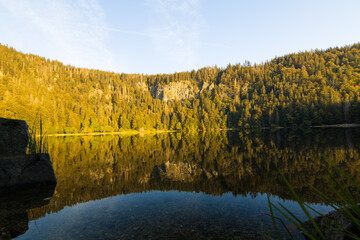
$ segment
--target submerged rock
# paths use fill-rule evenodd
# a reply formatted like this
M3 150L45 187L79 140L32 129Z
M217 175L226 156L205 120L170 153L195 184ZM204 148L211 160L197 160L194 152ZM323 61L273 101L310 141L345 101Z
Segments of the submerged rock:
M0 213L0 239L11 239L23 234L28 230L28 215L25 209L20 209L18 210L14 210L10 211L2 210Z
M26 122L22 120L16 120L10 119L0 118L0 155L19 154L25 154L29 140L28 126Z
M336 210L334 210L325 215L314 218L315 222L327 240L339 240L354 239L349 237L342 232L346 231L350 232L360 237L360 229L357 228L354 222L342 213ZM312 229L316 236L320 239L320 235L316 233L316 232L311 223L308 221L304 223L311 229ZM360 207L360 204L357 205Z
M18 191L4 192L0 192L0 239L11 239L23 234L28 230L28 225L29 219L28 210L31 209L40 207L49 204L50 200L54 194L55 185L48 185L46 186L29 188Z

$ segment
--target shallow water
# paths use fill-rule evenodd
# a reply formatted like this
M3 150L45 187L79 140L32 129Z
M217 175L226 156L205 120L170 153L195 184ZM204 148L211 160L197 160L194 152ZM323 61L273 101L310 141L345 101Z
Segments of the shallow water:
M240 237L248 239L262 238L272 226L267 216L263 216L263 222L261 222L262 213L269 212L266 204L267 198L263 195L254 198L250 196L242 197L234 197L231 193L215 197L200 193L194 193L171 191L166 192L155 191L151 192L123 195L80 204L73 207L67 207L55 214L51 214L39 220L30 222L30 230L18 239L134 239L170 239L174 238L187 239L228 239L234 237ZM298 207L291 202L286 202L287 206L299 212ZM328 208L324 206L319 209L325 213ZM280 199L272 198L274 202Z
M274 234L268 207L267 194L271 196L271 201L283 203L303 220L307 219L285 186L277 169L283 172L299 195L320 212L325 213L331 210L314 196L309 187L309 183L333 197L328 185L325 159L331 160L357 182L360 182L359 129L320 129L309 132L264 132L260 133L226 132L198 135L167 134L136 136L106 136L48 138L49 150L58 181L55 191L48 205L28 210L29 229L16 239L258 239L262 239ZM286 226L301 240L301 235L292 225L285 221ZM288 238L283 228L279 224L283 238Z

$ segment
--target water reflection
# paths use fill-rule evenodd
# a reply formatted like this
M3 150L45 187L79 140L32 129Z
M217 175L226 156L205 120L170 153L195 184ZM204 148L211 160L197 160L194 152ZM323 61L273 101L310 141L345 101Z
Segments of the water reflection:
M40 187L23 189L19 191L3 192L5 191L0 192L0 239L9 239L14 238L25 233L28 229L28 225L29 219L27 211L30 209L37 208L49 204L50 200L54 193L55 185L49 185L45 186Z
M217 236L244 236L258 231L260 227L259 212L268 212L263 193L267 193L285 200L291 200L292 196L288 192L279 175L277 169L282 171L303 199L311 203L322 203L312 195L308 185L312 184L330 196L335 197L328 188L325 158L331 160L356 182L360 183L359 130L328 129L297 133L284 131L259 133L220 132L208 134L183 135L178 133L137 136L113 136L49 138L49 150L58 182L54 196L49 205L28 211L30 221L37 219L47 214L59 212L59 215L50 214L45 219L50 224L49 220L62 216L73 219L79 218L76 222L72 222L72 230L80 231L84 236L91 236L90 221L98 225L97 232L112 232L112 238L137 234L147 226L153 226L151 231L138 236L161 236L170 231L165 226L160 230L150 223L158 210L163 219L156 219L175 225L174 229L182 229L178 236L174 231L172 237L180 236L186 237L185 230L195 238ZM112 222L118 219L126 230L118 230ZM169 206L165 199L176 195L173 205ZM194 208L198 199L202 199L199 205L199 212ZM235 215L247 212L237 222ZM128 209L144 208L136 214ZM121 212L106 204L112 204L121 208ZM88 209L80 215L74 214L83 208ZM194 194L190 192L201 192L208 195ZM91 203L88 201L109 198ZM192 207L185 210L187 202ZM209 224L210 219L219 219L216 221ZM71 208L64 207L85 203ZM252 208L247 207L256 203L260 203ZM359 192L354 192L359 200ZM128 208L124 207L128 198ZM239 232L239 228L249 230ZM149 192L154 192L143 194L130 194ZM184 209L177 213L175 209ZM66 227L65 232L71 235ZM153 204L148 203L152 198ZM220 198L211 196L224 196Z

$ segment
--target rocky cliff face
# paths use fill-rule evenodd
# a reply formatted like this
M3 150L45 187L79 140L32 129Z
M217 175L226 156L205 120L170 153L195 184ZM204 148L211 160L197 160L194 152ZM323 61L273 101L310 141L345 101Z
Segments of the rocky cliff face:
M212 90L214 87L214 83L210 84L206 82L203 83L201 87L195 86L188 81L180 81L178 82L172 82L166 85L162 85L158 84L149 87L152 97L158 99L165 101L176 100L181 100L186 99L197 98L201 92L207 89L208 90Z
M178 100L194 98L196 94L198 91L198 89L196 89L192 86L191 85L189 81L182 81L180 82L172 82L167 85L156 85L150 88L151 93L154 98L160 99L164 101L174 100Z

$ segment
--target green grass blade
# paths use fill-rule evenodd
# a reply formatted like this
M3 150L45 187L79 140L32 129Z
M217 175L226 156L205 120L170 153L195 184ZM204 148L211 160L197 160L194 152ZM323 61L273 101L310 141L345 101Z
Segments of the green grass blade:
M298 229L304 233L302 234L304 234L311 239L312 239L316 240L317 238L313 234L308 227L304 225L301 221L299 222L290 217L289 215L273 204L272 204L274 209L275 209L281 214L289 221L297 227L297 229Z
M269 207L272 220L273 225L276 233L277 238L279 238L279 233L275 220L274 213L272 207L272 206L269 195L267 193L267 198Z
M351 182L351 185L359 190L360 190L360 185L356 184L353 180L353 179L350 178L349 175L344 172L337 166L331 161L329 159L325 159L328 163L330 165L339 172L341 176L345 176L347 180L348 180L350 184Z
M304 205L304 203L300 198L295 192L293 188L281 171L279 171L279 172L286 184L291 193L302 209L303 211L306 215L314 228L318 233L322 239L326 239L325 238L323 234L308 211Z
M261 213L266 215L272 217L275 217L273 218L279 220L282 225L289 235L291 239L295 239L294 238L290 231L286 226L286 225L282 219L273 215L268 214L264 213Z
M316 213L319 214L320 217L327 219L330 223L332 225L326 225L324 224L325 227L329 228L338 232L340 232L346 235L355 239L359 239L360 237L344 229L343 226L342 226L338 224L333 220L317 211L309 205L307 204L305 204L307 207Z

